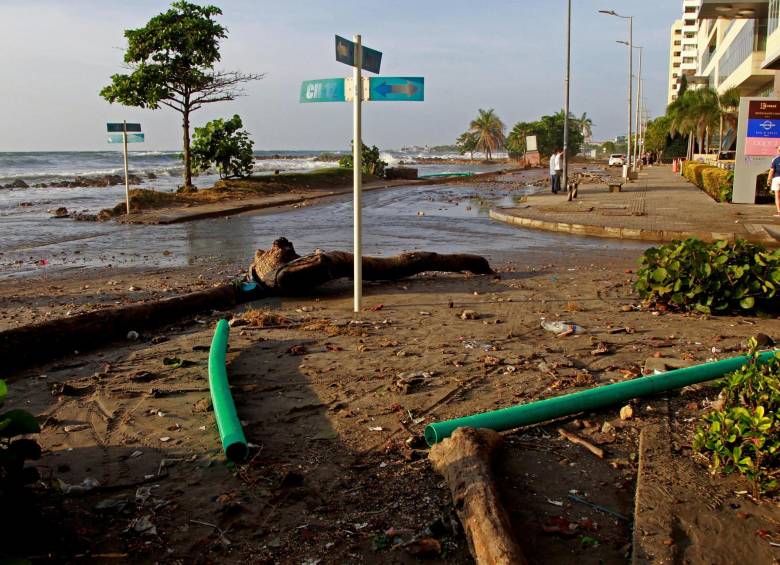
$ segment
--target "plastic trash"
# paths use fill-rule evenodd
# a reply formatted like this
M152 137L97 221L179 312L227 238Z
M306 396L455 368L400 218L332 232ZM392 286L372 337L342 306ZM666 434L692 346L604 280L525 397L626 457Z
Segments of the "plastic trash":
M579 334L584 333L585 329L582 327L570 322L558 321L548 321L543 319L541 322L541 326L546 330L558 334L569 333Z

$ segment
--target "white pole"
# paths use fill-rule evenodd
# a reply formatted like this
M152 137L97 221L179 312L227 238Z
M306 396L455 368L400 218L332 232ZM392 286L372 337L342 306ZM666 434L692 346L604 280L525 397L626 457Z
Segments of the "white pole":
M124 158L124 171L125 175L126 195L126 210L128 216L130 213L129 182L128 167L128 141L126 123L125 119L123 127Z
M563 144L563 159L562 184L564 190L568 190L568 156L569 134L569 105L570 83L570 51L571 29L571 0L568 0L567 23L566 50L566 64L564 84L564 121Z
M637 78L637 90L635 114L635 131L634 154L634 158L635 168L640 168L639 153L639 138L641 129L640 120L641 86L642 62L643 47L638 47L639 53L639 62Z
M353 164L354 218L353 222L354 228L353 240L354 288L354 305L353 312L360 313L362 296L362 248L361 234L362 226L361 211L362 173L362 143L361 120L362 84L361 74L362 56L361 36L356 34L353 38L355 45L355 54L354 81L355 88L354 99L353 138Z
M632 35L633 29L633 17L629 15L629 34L628 57L628 117L628 136L626 140L626 154L628 167L626 169L626 180L630 179L630 174L633 170L631 150L632 136L632 93L633 71L633 39Z

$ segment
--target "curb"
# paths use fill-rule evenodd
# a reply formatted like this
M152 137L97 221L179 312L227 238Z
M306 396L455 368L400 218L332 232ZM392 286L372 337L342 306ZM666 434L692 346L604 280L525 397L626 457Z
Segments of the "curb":
M769 235L763 237L751 234L738 235L732 232L658 230L652 230L637 228L615 227L547 221L522 217L501 212L491 208L488 215L491 219L522 227L564 233L568 233L573 235L661 242L668 242L690 238L695 238L709 242L720 240L734 241L738 238L754 243L760 243L769 247L780 247L780 242Z

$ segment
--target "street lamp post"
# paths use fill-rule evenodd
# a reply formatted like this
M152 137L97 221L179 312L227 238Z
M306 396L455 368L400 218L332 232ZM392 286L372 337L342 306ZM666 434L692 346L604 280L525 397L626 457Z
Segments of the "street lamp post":
M643 46L631 46L635 49L639 49L639 59L637 79L637 92L635 114L635 137L633 143L633 152L634 168L637 169L639 161L639 142L641 134L640 112L642 87L642 62ZM629 43L621 40L617 40L617 43L629 45Z
M563 161L562 186L568 190L568 156L569 134L569 103L570 81L570 54L571 32L571 0L568 0L567 25L566 54L566 63L564 95L564 123L563 146Z
M633 16L622 16L618 14L613 10L599 10L599 13L610 15L623 19L627 19L629 24L628 57L628 110L627 114L628 132L628 136L626 140L626 152L628 165L623 167L625 172L624 177L628 180L630 176L629 172L632 168L631 161L631 152L632 124L632 99L633 95L632 91L633 73Z

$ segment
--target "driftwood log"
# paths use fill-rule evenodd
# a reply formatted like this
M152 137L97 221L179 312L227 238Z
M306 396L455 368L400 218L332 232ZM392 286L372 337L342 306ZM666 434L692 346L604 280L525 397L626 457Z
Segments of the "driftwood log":
M353 257L352 253L337 251L316 253L301 257L296 253L292 244L285 237L274 241L270 250L257 250L253 264L249 268L251 278L278 293L297 293L311 289L327 282L341 278L351 278L353 274ZM363 279L370 281L387 281L396 280L425 272L437 271L446 272L467 272L475 274L489 274L493 272L487 260L482 256L470 254L441 254L430 252L411 252L385 258L363 257Z
M0 357L6 370L14 370L38 364L60 356L94 349L112 341L126 338L128 331L150 329L204 311L229 309L239 303L284 293L310 291L324 282L352 275L352 254L337 251L300 257L287 239L279 238L268 251L258 250L247 277L259 283L260 288L250 291L242 291L239 286L229 284L180 296L96 311L0 331ZM487 260L477 255L447 255L419 252L384 258L364 257L363 270L365 280L394 280L427 271L469 272L482 274L493 273Z
M431 448L429 458L435 470L445 478L451 492L454 505L466 533L471 553L478 565L524 565L528 563L515 539L509 518L501 502L491 469L493 456L501 441L501 435L490 429L458 428L451 436Z

